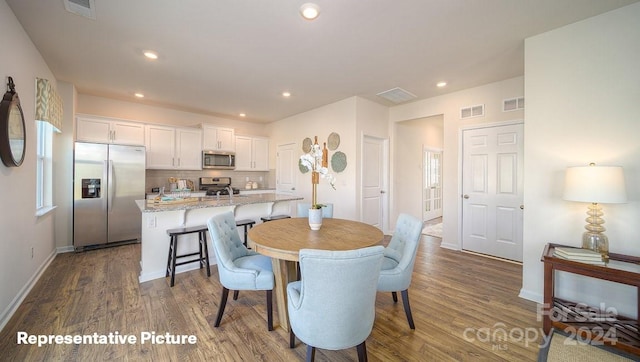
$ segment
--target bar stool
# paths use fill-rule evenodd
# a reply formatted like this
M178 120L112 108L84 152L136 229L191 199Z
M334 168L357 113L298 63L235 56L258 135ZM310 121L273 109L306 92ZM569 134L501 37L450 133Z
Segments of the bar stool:
M262 222L266 222L276 220L291 218L289 215L273 215L271 216L261 217Z
M252 228L255 223L255 221L250 219L245 219L241 220L237 220L236 222L236 226L238 227L243 226L244 228L244 246L247 247L248 229Z
M208 251L206 240L206 233L208 229L206 225L199 225L190 227L170 229L166 231L170 238L170 243L168 257L166 274L165 277L171 276L170 287L174 286L176 266L182 265L190 263L199 262L201 269L206 266L207 272L207 277L211 276ZM199 251L197 252L187 254L177 255L177 250L178 236L183 235L190 234L193 233L198 233L199 239ZM198 258L185 261L177 262L177 259L193 256L198 255Z

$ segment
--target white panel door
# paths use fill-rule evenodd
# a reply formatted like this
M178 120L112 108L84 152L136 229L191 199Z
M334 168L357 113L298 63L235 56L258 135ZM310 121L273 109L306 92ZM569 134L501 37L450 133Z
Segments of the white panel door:
M523 124L513 124L504 126L482 128L463 131L463 194L462 249L516 261L522 261L522 217L523 187Z
M288 143L290 144L278 145L276 157L276 192L280 193L293 194L295 190L295 171L297 171L298 159L295 152L296 147L295 143Z
M363 154L361 215L361 221L384 230L385 211L383 206L386 205L385 175L386 171L385 166L386 159L385 154L384 140L365 136L363 139Z

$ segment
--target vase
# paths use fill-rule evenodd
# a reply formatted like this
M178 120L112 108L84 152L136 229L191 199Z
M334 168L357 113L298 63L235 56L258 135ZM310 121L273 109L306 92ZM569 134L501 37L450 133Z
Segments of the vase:
M311 230L319 230L322 224L322 209L312 209L314 208L310 209L309 210L308 220Z

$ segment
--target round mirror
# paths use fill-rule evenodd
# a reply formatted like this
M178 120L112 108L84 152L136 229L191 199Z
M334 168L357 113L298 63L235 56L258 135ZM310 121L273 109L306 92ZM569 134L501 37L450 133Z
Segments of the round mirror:
M0 106L0 156L4 164L9 167L20 166L24 160L26 141L26 136L24 118L17 93L15 91L15 86L11 77L9 77L8 88L10 89L5 93Z

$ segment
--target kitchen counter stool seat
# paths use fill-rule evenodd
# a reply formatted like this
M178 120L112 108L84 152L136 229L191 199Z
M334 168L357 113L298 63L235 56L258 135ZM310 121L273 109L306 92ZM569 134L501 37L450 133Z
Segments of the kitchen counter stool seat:
M243 226L244 228L244 246L247 247L248 235L248 229L252 228L255 223L257 223L253 220L249 219L244 219L242 220L236 220L236 226L238 227Z
M199 225L197 226L171 229L167 229L167 233L170 237L170 243L167 264L167 268L165 277L171 276L170 286L173 287L175 282L175 272L176 266L197 262L200 264L200 269L206 266L207 272L207 277L211 276L207 243L206 240L206 233L208 229L207 225ZM177 249L178 237L181 235L185 235L198 232L199 240L199 251L187 254L177 255ZM198 255L197 258L179 262L177 262L177 259L189 257Z

